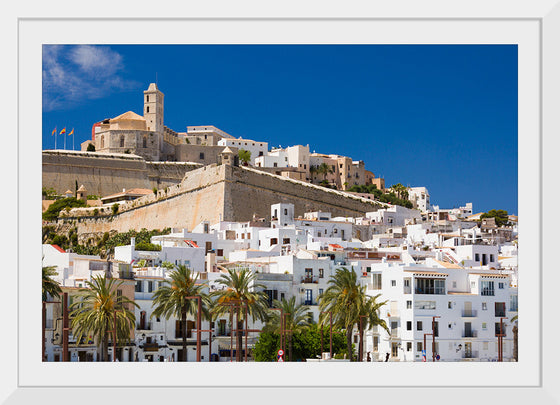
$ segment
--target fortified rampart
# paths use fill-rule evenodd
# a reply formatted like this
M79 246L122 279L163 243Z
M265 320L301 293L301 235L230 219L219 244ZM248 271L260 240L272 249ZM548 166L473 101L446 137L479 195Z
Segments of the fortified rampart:
M151 189L155 187L159 189L175 185L181 182L186 172L202 167L200 164L184 162L147 162L142 158L135 155L119 154L104 154L91 152L73 151L42 151L42 187L54 188L58 194L62 194L68 189L74 191L76 182L79 186L83 184L90 195L97 195L104 196L119 192L124 188L144 188Z
M192 229L204 219L216 224L219 220L230 221L250 221L254 215L270 218L270 205L281 202L294 204L296 218L308 211L329 211L335 216L361 216L368 212L377 210L379 205L371 201L352 196L342 192L321 187L248 168L225 165L210 165L187 173L181 183L164 190L159 191L157 195L149 195L127 203L120 207L120 212L113 216L98 215L96 218L91 215L92 209L73 209L65 220L78 220L78 233L82 239L92 234L112 231L125 232L131 229L162 229L167 227ZM109 214L106 208L105 215Z

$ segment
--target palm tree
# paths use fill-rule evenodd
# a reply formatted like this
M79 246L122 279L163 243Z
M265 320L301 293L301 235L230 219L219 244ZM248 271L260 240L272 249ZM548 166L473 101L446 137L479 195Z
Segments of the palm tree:
M379 309L387 303L387 301L377 302L377 299L382 295L380 294L373 296L366 295L366 286L361 286L362 291L361 294L364 300L364 304L358 320L360 328L360 338L359 336L360 343L358 355L358 361L363 361L363 353L364 331L373 329L376 326L380 326L390 334L390 331L385 321L379 318Z
M197 301L186 297L201 296L203 314L208 320L209 316L208 309L211 303L209 297L204 291L205 284L197 284L198 274L192 271L184 265L178 265L169 275L172 282L164 281L164 285L160 286L153 295L153 301L152 306L155 307L150 317L164 317L168 320L171 316L175 316L181 320L182 349L182 359L179 361L187 362L187 314L195 315L198 309L198 305ZM197 328L201 326L197 325Z
M376 296L373 300L366 295L366 286L359 286L357 278L357 274L352 270L343 267L336 270L335 274L328 282L329 286L321 296L319 308L323 316L320 317L320 324L324 324L327 318L326 313L331 312L332 314L334 326L338 328L346 330L347 346L347 354L349 359L352 360L352 334L354 327L360 320L360 314L366 318L366 324L371 327L376 324L386 327L383 322L377 316L377 312L384 303L375 303Z
M326 163L322 162L316 169L317 173L322 174L324 178L323 181L326 181L326 178L329 173L331 174L334 173L334 172L331 166Z
M118 280L99 275L92 278L92 282L86 281L88 288L80 289L73 304L70 306L72 319L71 324L76 341L80 342L83 336L92 334L101 345L101 361L107 361L108 357L109 333L116 329L117 344L121 344L130 340L131 329L134 325L135 319L134 311L129 310L130 305L138 307L136 303L125 296L118 296L117 291L123 282Z
M391 186L391 188L396 194L399 199L407 199L408 197L408 188L400 183L398 183L396 184Z
M263 330L281 334L282 330L281 314L284 314L284 329L289 331L288 347L289 359L291 362L293 353L292 346L292 341L291 336L295 333L299 333L308 328L310 324L310 314L309 307L305 305L296 305L294 296L288 300L282 299L281 301L277 300L273 300L273 307L276 308L282 309L282 313L274 310L270 311L268 321Z
M48 296L49 295L53 297L59 297L61 292L62 292L59 283L51 278L52 277L58 274L55 266L42 266L42 301L46 301Z
M211 296L216 298L212 311L214 318L227 313L232 314L236 312L237 329L242 330L245 317L245 307L247 310L247 315L252 317L253 322L257 319L264 321L267 319L267 311L268 305L267 296L263 291L256 291L265 287L264 285L255 283L256 279L256 274L252 273L248 268L242 268L238 270L232 269L228 269L228 274L224 274L215 281L225 287L223 290L212 293ZM243 337L241 333L237 333L237 361L242 361L241 349L243 342ZM241 307L234 307L240 302Z

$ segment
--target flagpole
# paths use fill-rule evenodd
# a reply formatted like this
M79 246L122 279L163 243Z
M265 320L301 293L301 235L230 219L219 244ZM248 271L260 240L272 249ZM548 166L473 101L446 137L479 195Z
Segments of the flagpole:
M54 133L55 137L55 151L57 148L57 140L58 132L55 127L55 135Z
M66 150L66 133L62 134L64 135L64 150Z
M72 149L74 152L75 148L75 134L73 132L74 132L74 128L72 131L73 140L73 149Z

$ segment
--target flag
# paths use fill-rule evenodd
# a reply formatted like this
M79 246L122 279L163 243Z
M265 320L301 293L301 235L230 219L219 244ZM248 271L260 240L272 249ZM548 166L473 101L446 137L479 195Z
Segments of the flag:
M69 136L73 135L74 131L74 129L72 129L68 135Z
M53 137L55 135L57 131L56 126L54 130L53 128L52 135Z
M64 134L65 132L66 134L66 128L64 128L60 131L60 135Z

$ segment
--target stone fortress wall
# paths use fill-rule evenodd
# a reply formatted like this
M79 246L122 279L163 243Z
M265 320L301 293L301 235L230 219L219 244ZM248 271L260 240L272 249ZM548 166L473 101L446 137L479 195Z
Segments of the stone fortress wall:
M99 216L93 217L92 213L95 208L86 208L73 209L62 221L76 221L79 237L85 239L90 236L112 231L125 232L131 229L162 229L167 227L192 229L201 222L206 220L213 224L221 221L250 221L255 213L259 217L270 218L270 205L285 201L294 204L296 218L309 211L329 211L335 216L360 216L380 208L377 203L338 191L326 189L321 187L248 168L228 165L210 165L186 173L181 183L159 191L157 195L152 194L124 204L119 208L119 213L113 216L109 215L108 208Z
M42 151L42 186L55 189L57 193L62 194L67 190L74 191L76 180L79 186L83 184L88 194L103 196L119 192L124 188L128 189L133 188L160 189L180 183L186 172L200 168L201 164L186 162L147 162L141 157L135 155L119 154L107 154L71 151Z

